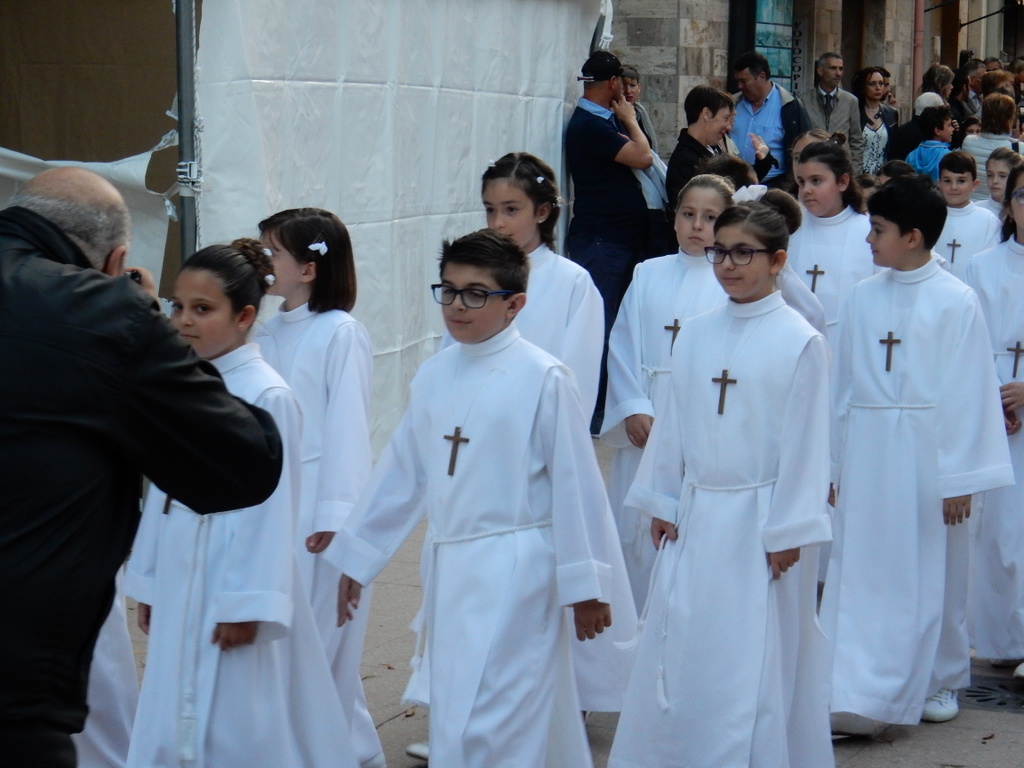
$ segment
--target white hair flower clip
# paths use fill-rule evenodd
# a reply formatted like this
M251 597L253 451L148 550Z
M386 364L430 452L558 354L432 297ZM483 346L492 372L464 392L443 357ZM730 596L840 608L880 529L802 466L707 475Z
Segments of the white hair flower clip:
M540 175L536 177L536 180L538 184L543 184L545 181L545 177L541 175Z
M751 185L742 187L735 192L732 197L734 204L749 202L759 201L768 190L767 186L761 185Z
M321 256L325 255L328 251L328 247L325 242L321 240L322 241L315 242L309 245L308 249L312 251L317 251Z
M273 286L276 282L276 278L274 274L267 274L264 278L264 282L269 286Z
M496 165L496 160L492 159L488 161L488 168L494 168Z
M268 258L273 256L273 253L271 249L266 247L262 249L262 251Z

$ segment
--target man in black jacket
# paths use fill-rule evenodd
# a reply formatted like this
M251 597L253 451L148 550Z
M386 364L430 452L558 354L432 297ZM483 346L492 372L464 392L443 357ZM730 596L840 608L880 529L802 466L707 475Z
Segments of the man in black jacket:
M0 594L0 753L6 767L76 765L70 733L82 730L86 714L86 685L94 642L112 602L114 574L127 556L138 522L141 473L200 514L253 505L262 502L275 489L281 469L281 441L269 415L230 396L212 366L198 359L162 316L154 300L123 274L129 234L129 214L118 191L102 178L82 169L64 167L39 174L0 216Z

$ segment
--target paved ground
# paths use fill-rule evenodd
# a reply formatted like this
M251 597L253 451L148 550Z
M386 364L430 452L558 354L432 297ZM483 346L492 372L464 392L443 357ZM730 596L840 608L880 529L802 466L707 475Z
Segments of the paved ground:
M1004 699L1003 711L965 707L962 702L960 717L942 725L925 724L912 727L892 726L874 741L856 737L835 740L836 765L840 768L1024 768L1024 708L1015 694L1024 695L1024 683L1013 682L1008 670L995 670L983 661L974 665L975 685L982 682L995 686L1001 681L1007 690L994 690L996 697ZM406 744L427 739L427 714L423 709L402 707L399 702L408 678L408 662L413 652L415 637L408 628L420 601L419 555L423 532L422 525L377 580L362 668L367 698L391 768L413 768L424 764L405 755ZM587 724L596 768L605 768L618 716L598 713L591 716ZM141 666L144 662L144 638L135 630L136 652ZM134 606L130 606L130 623L134 623ZM602 463L608 458L600 448Z

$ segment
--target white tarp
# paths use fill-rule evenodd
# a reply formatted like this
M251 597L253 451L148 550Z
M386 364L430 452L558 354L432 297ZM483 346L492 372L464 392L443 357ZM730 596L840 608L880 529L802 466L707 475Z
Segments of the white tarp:
M373 439L378 448L389 435L406 400L407 385L419 363L434 351L441 316L426 287L437 279L436 258L442 241L485 226L478 180L490 161L509 151L531 151L560 169L564 123L578 93L576 75L587 54L602 3L596 0L204 0L200 33L197 110L204 127L201 135L203 190L198 202L201 245L254 234L258 220L285 207L316 206L335 211L351 230L357 264L359 295L354 313L369 329L375 348Z

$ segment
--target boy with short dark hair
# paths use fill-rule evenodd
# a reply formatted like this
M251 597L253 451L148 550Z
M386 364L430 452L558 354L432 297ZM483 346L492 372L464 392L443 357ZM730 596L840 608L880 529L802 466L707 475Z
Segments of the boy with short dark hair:
M936 251L948 262L950 270L956 277L963 279L967 264L974 255L998 244L1000 224L996 216L971 201L971 194L978 185L976 160L972 156L962 151L954 151L945 155L939 162L939 179L938 186L947 206L946 221L935 247Z
M914 150L908 154L907 161L917 172L927 174L937 183L939 176L939 163L944 155L949 153L954 130L951 110L948 105L925 108L917 119L925 140Z
M425 659L430 683L430 763L451 767L549 765L589 768L591 761L575 690L564 606L574 607L577 639L593 638L611 624L612 562L619 545L583 409L571 373L553 357L521 338L512 320L526 302L527 259L511 239L492 230L482 230L443 245L440 282L432 287L455 343L423 363L412 384L409 405L374 472L370 485L327 554L345 570L339 586L339 623L348 619L358 603L359 589L379 573L425 514L428 521L424 594L415 668ZM418 672L414 672L407 694L416 689Z
M939 267L931 252L946 220L946 204L925 176L892 179L868 200L871 228L868 238L876 265L889 268L855 285L843 308L835 353L836 383L833 483L836 490L835 539L821 609L821 624L834 647L831 706L834 732L871 734L891 723L944 722L958 714L956 690L970 683L970 659L966 628L968 533L963 523L970 513L971 494L1014 483L987 329L975 292Z

